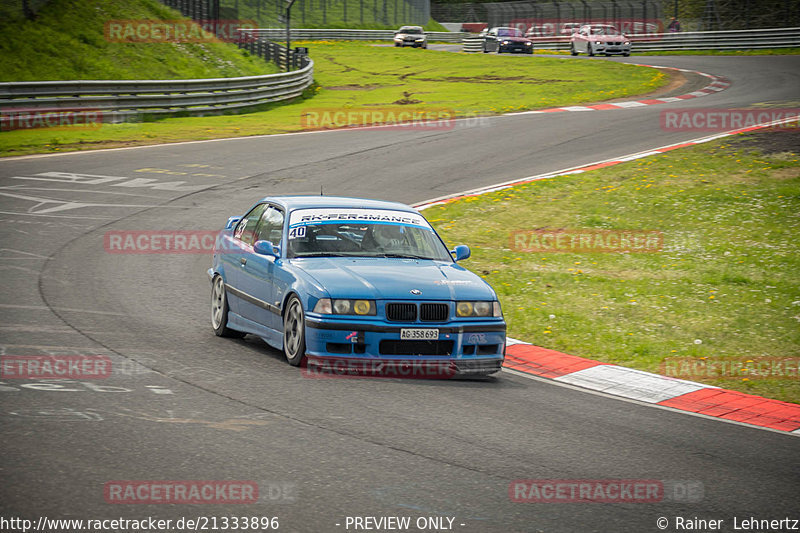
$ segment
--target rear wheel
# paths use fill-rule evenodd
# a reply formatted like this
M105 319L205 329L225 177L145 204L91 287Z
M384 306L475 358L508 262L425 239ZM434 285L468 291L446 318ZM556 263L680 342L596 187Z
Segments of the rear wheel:
M228 328L227 325L229 308L227 300L227 296L224 282L221 276L217 275L214 279L212 286L211 311L212 326L216 335L222 337L228 337L239 338L243 337L245 333Z
M288 301L284 315L283 343L285 356L289 364L293 366L300 366L305 356L305 333L304 314L302 304L297 296L292 295Z

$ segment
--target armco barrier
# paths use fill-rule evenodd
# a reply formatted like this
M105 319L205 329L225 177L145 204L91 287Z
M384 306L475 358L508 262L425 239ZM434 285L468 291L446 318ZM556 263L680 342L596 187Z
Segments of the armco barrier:
M313 81L313 63L309 58L302 57L303 68L285 73L231 78L175 80L105 80L10 82L0 83L0 113L13 112L23 110L35 113L39 110L56 111L60 109L73 111L90 110L102 113L102 121L106 123L121 122L135 118L143 113L152 114L174 113L180 111L196 114L209 114L298 97ZM258 47L258 43L248 43Z
M632 45L632 52L641 51L715 50L731 50L800 47L800 28L780 28L776 29L738 30L726 31L663 33L629 35ZM570 36L533 37L534 48L541 49L570 50ZM480 51L481 49L467 49L465 40L464 51Z
M394 36L394 30L364 30L342 29L298 29L294 28L290 30L291 40L392 40ZM252 30L240 30L241 32L273 40L280 41L286 37L286 28L265 28ZM425 33L429 41L460 42L471 34L460 32L426 32Z

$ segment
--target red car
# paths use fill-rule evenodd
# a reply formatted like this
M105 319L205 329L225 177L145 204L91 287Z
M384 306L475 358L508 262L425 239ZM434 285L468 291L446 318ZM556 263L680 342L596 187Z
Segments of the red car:
M581 52L586 53L590 56L597 54L604 54L607 56L614 54L620 54L627 57L631 52L631 44L630 39L620 32L612 25L591 24L582 26L578 32L573 34L570 39L570 52L574 56Z

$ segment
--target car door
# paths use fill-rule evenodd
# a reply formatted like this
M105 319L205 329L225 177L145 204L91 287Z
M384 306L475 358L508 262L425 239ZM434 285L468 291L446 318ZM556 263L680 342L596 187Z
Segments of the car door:
M221 247L221 261L223 265L225 282L228 287L228 299L230 308L233 313L240 314L241 295L240 297L241 283L240 272L243 264L252 253L252 236L261 217L267 206L266 204L259 204L254 207L237 223L231 236L226 238Z
M241 266L239 273L241 290L244 294L240 306L240 315L249 320L267 328L275 330L279 329L280 295L276 300L276 294L274 278L277 258L270 255L264 255L253 252L247 255L246 260ZM281 209L270 204L263 212L251 238L250 246L258 241L270 241L275 246L281 246L283 238L284 215Z
M588 44L590 36L589 35L589 29L584 27L579 31L577 32L575 42L575 49L581 52L588 53Z
M485 37L485 41L484 46L486 51L492 52L497 50L498 37L497 39L497 30L490 30Z

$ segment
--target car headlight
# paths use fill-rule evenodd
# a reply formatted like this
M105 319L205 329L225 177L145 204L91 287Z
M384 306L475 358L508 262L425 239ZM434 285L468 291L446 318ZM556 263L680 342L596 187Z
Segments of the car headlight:
M626 41L625 40L624 45L630 45L630 41Z
M597 45L601 45L603 43L600 41L595 41L596 46Z
M423 42L426 40L423 38L419 38L421 39L416 39L416 42Z
M483 301L460 301L456 303L456 315L459 317L498 317L502 316L499 302Z
M509 41L505 40L501 42L503 43L501 44L505 45L509 44Z
M370 300L334 299L323 298L318 301L314 308L314 313L325 314L352 315L376 315L376 306L374 301Z
M533 43L531 42L526 42L525 44L528 46L532 46Z

